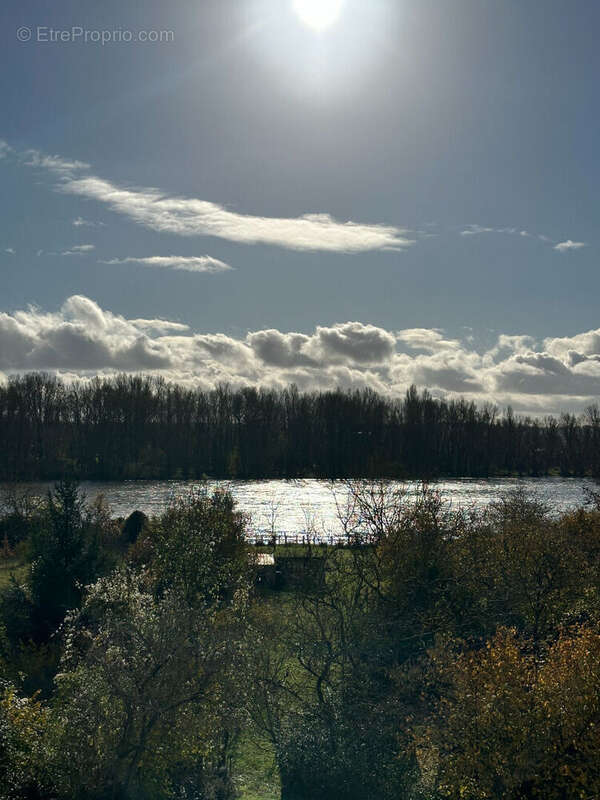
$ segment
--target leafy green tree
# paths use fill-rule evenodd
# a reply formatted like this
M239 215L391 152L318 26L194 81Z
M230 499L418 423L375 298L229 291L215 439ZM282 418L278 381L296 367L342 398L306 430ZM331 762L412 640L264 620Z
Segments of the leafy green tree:
M248 545L246 538L246 519L236 508L231 493L219 490L211 494L205 486L174 501L147 533L150 549L150 569L159 587L175 589L189 604L227 602L239 589L247 589L250 578Z
M147 557L146 567L118 570L89 587L80 610L70 613L65 626L65 647L55 704L59 747L78 768L64 769L66 797L154 798L187 797L227 800L231 795L230 755L243 715L247 656L247 612L249 593L249 567L244 518L236 512L230 494L201 490L174 501L162 517L144 527L139 545Z
M456 543L463 536L467 520L464 514L453 512L439 491L426 484L421 484L412 495L384 482L351 481L347 484L350 499L347 507L342 512L342 519L351 547L350 553L356 578L369 594L370 634L378 641L373 643L374 662L389 669L406 660L423 653L437 632L452 630L462 626L468 599L461 581L457 577L453 554Z
M473 622L472 634L491 635L499 625L514 626L531 637L537 648L548 637L552 636L559 625L566 622L575 609L588 599L592 580L584 546L590 543L590 538L573 536L568 526L551 518L547 507L520 489L506 494L479 519L474 519L454 545L453 550L456 573L462 586L468 591Z
M68 610L75 608L80 604L84 586L96 577L99 561L99 547L96 533L86 517L85 500L76 483L67 481L58 484L48 495L39 524L32 535L31 548L31 572L30 583L36 629L36 639L46 641L62 622Z
M45 792L51 784L48 754L46 746L47 712L36 698L20 697L13 686L2 682L0 690L0 796L5 800L40 800L46 796Z
M193 785L196 798L209 798L209 792L220 786L221 798L231 796L224 749L237 725L239 702L236 693L236 674L242 674L245 596L234 597L227 611L207 606L191 608L182 595L170 588L157 595L148 574L122 570L98 581L89 590L81 610L68 617L65 636L65 650L54 708L57 725L57 751L63 755L64 796L75 798L163 798L184 796L182 787Z

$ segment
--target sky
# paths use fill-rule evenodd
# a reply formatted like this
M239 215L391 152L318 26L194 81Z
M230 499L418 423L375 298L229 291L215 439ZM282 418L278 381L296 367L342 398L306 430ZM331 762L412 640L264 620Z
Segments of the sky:
M302 389L365 388L400 396L412 382L440 397L462 396L532 414L581 412L600 395L600 343L598 245L600 107L598 103L600 4L590 0L322 0L317 9L332 5L331 25L317 30L311 23L311 0L102 0L11 0L0 9L2 46L0 148L0 377L40 369L72 379L120 371L154 373L191 385L297 385Z

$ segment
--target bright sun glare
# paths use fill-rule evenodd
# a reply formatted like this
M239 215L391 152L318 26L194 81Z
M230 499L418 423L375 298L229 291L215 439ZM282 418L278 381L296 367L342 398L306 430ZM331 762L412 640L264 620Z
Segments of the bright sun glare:
M334 24L340 15L344 0L294 0L293 5L295 11L303 22L308 26L318 31L324 30Z

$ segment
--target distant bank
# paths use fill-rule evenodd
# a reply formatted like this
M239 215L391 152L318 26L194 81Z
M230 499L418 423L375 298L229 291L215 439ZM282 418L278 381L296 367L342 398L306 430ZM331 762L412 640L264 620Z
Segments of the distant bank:
M13 378L0 387L0 480L47 480L73 476L85 480L161 479L198 479L205 475L229 479L378 477L397 478L430 478L538 476L590 477L600 475L600 409L593 405L582 415L538 418L518 417L509 408L502 411L489 405L478 406L464 399L440 400L411 386L403 398L383 397L370 390L300 393L296 386L275 390L221 386L209 391L184 387L151 377L124 375L71 385L47 375L36 373Z

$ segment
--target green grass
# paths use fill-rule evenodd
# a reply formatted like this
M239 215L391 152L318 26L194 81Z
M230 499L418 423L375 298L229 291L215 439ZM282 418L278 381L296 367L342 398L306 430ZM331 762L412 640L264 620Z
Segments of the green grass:
M269 741L254 737L246 736L241 739L236 752L233 766L236 786L241 800L280 800L280 785L272 746Z
M9 584L9 583L13 574L18 581L22 581L25 577L27 571L28 565L22 557L18 556L15 556L8 559L0 558L0 590Z

